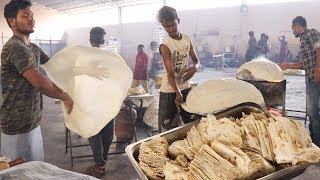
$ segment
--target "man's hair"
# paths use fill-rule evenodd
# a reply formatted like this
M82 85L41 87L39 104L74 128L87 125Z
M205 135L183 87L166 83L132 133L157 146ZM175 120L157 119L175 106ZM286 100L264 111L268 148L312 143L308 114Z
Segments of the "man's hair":
M32 5L31 1L27 0L11 0L6 6L5 4L4 12L4 16L9 26L10 27L11 27L8 21L9 18L16 18L19 10L24 9Z
M254 31L249 31L249 35L250 37L254 35Z
M160 23L163 22L170 22L175 21L178 17L176 9L173 8L168 6L163 6L158 12L157 18Z
M303 27L307 27L307 23L305 18L301 16L297 16L297 17L293 19L292 24L295 25L299 25Z
M93 43L102 44L104 41L104 37L106 33L104 29L100 27L95 27L91 29L90 32L90 39Z
M158 44L156 41L151 41L150 44L150 46L154 46Z
M138 47L139 48L144 48L144 45L143 44L139 44Z

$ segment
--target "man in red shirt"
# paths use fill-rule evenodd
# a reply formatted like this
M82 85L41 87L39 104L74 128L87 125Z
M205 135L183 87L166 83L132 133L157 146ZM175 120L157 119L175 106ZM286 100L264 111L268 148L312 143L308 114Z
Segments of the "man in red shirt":
M148 78L147 71L148 63L148 59L149 59L147 55L144 51L144 45L141 44L139 45L137 50L138 52L136 56L136 61L135 68L134 72L133 79L132 87L137 87L140 85L142 85L145 91L148 92L147 82Z

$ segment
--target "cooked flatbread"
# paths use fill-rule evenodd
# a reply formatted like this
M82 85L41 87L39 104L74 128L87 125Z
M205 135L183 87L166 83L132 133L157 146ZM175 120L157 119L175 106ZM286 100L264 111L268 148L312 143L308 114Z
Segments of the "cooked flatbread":
M163 167L169 159L167 156L168 154L168 144L165 138L163 137L159 137L159 136L147 142L143 142L140 147L138 160L139 158L139 165L143 172L145 173L148 178L153 179L164 179Z
M187 155L188 151L187 153L188 146L185 142L184 140L177 140L179 141L175 141L170 145L168 149L169 155L175 159L176 158L180 155Z
M163 167L163 171L165 176L165 180L188 180L187 176L187 172L184 168L177 165L173 164L169 162L167 162Z
M207 145L205 143L200 149L200 151L196 154L195 158L191 161L189 168L189 172L198 180L227 179L235 179L237 174L236 167L231 163L219 155L212 149Z
M189 166L190 162L186 156L184 155L179 155L175 160L176 163L181 166L185 168L187 168Z
M242 142L241 135L241 129L238 125L227 118L223 118L218 120L216 120L214 116L210 115L209 114L207 118L202 118L200 123L197 127L199 133L203 142L210 145L210 141L211 142L216 139L227 142L229 142L238 147L241 147Z
M265 105L263 97L260 91L256 87L251 84L241 80L233 79L216 79L214 80L209 80L193 88L189 93L186 100L185 104L182 104L182 108L189 112L203 114L210 113L218 111L235 106L236 105L246 102L253 102L260 105L264 107Z
M245 174L248 172L248 168L250 161L250 160L245 153L239 151L241 151L242 150L233 148L239 152L237 153L227 146L219 142L214 140L211 144L211 147L215 152L238 168L239 172L237 176L239 178L240 178ZM242 155L239 155L240 154ZM242 157L243 156L245 157Z
M273 166L268 162L260 155L254 152L248 150L244 150L244 152L248 155L251 160L250 164L249 165L249 172L242 178L245 179L257 179L272 173L275 172L275 167Z

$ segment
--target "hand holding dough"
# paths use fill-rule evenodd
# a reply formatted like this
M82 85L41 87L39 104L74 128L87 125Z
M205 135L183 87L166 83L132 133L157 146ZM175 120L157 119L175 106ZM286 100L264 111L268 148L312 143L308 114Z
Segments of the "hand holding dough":
M113 119L118 113L131 85L132 77L132 73L130 69L119 55L107 51L102 49L82 46L74 46L63 49L52 57L43 67L46 71L48 76L53 82L73 99L74 105L71 114L67 114L65 107L63 105L65 124L67 128L85 138L95 135Z

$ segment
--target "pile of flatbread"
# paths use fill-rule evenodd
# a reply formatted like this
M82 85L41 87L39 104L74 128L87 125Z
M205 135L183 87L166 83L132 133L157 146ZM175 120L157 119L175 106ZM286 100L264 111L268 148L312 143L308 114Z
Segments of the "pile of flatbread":
M143 142L141 145L139 153L139 164L141 169L143 170L147 177L153 180L164 179L163 167L169 159L168 156L168 143L166 139L162 137L157 137L152 140L147 142Z
M139 87L134 87L129 89L127 94L128 96L137 95L141 95L146 94L146 92L143 88Z
M237 76L236 74L237 79L243 80L256 81L257 81L280 82L284 80L284 74L280 67L275 63L263 57L259 57L259 58L253 60L245 63L237 70Z
M243 134L243 141L244 143L243 148L248 149L259 152L266 160L274 162L278 164L295 164L299 162L318 162L320 159L320 149L316 146L312 144L312 141L308 132L299 122L282 117L266 118L257 118L252 114L236 122L241 124L242 129L244 130Z
M257 114L253 113L249 115L244 114L241 119L225 118L218 120L212 115L202 119L198 125L191 128L185 139L175 141L169 146L167 151L163 150L163 153L155 153L149 161L153 162L149 164L144 160L141 166L141 156L144 156L145 146L152 148L147 143L167 144L164 138L160 140L157 138L151 141L142 144L139 157L141 168L150 179L156 179L152 177L158 172L162 172L157 176L161 179L174 180L196 180L229 179L256 179L275 172L276 168L274 165L279 165L287 166L298 163L305 162L318 162L320 159L320 149L312 144L310 136L305 128L298 122L282 117L277 117L269 118L263 113ZM153 174L149 172L150 168L146 170L144 163L153 168ZM155 166L153 161L157 161L159 166Z

